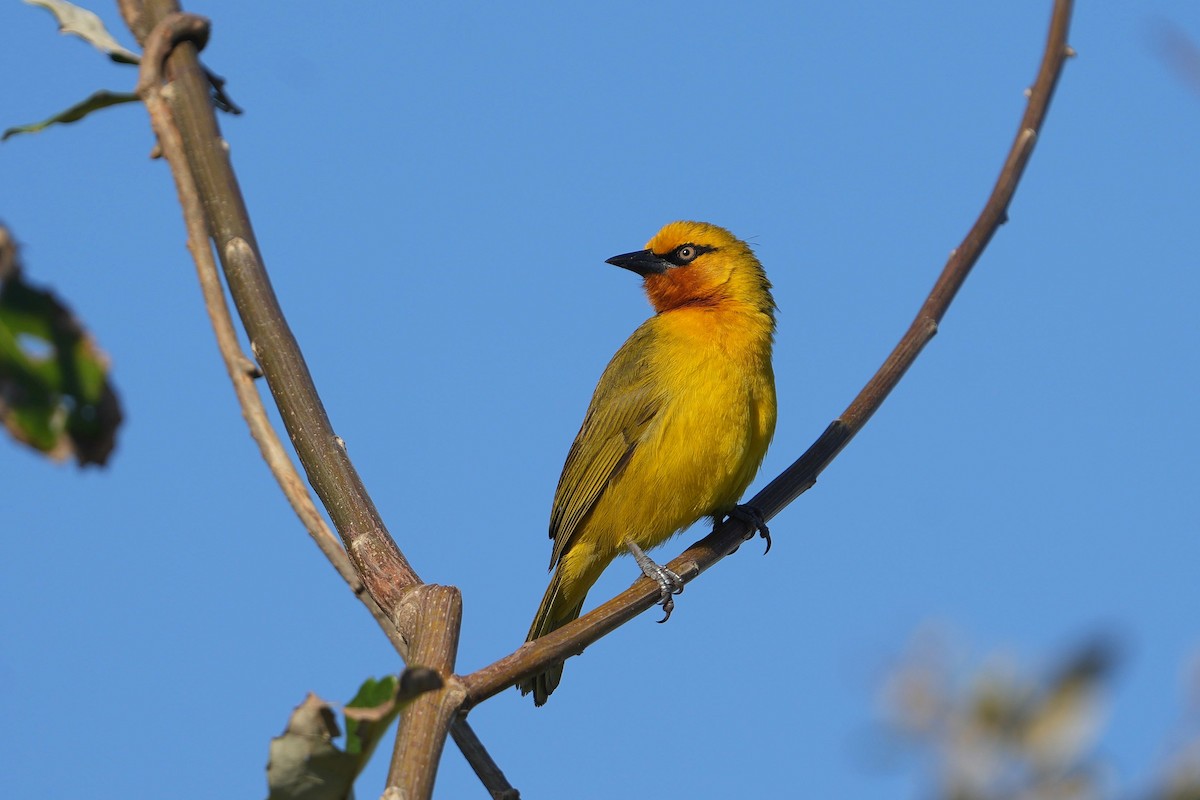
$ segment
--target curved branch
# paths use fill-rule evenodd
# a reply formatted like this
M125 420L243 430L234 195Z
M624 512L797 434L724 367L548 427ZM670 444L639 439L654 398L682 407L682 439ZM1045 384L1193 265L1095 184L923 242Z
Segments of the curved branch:
M254 381L259 374L257 368L241 351L209 241L207 222L193 175L187 163L182 140L162 93L161 77L158 67L164 54L159 45L158 58L147 57L140 75L137 91L147 109L164 158L170 163L187 231L187 246L195 263L205 305L222 357L252 437L290 504L319 548L355 593L361 595L363 587L339 542L322 519L269 420ZM373 606L372 613L382 620L378 607Z
M148 22L141 2L122 0L122 10L137 38L145 44L146 54L142 61L137 92L147 107L162 153L171 166L188 233L187 244L195 262L206 307L225 364L252 437L292 507L319 548L374 617L402 658L408 659L409 637L403 636L396 620L427 611L416 597L393 606L389 615L365 586L347 554L323 520L269 420L253 380L261 374L240 349L209 242L209 220L180 129L163 94L162 63L178 42L188 40L201 47L208 36L208 24L203 18L175 13L164 15L151 34L143 31ZM456 743L493 797L518 796L464 719L446 716ZM267 292L271 290L256 254L244 237L232 236L224 248L227 271L243 275L260 275ZM427 768L431 787L437 761ZM310 377L306 386L315 394ZM280 311L276 319L286 327ZM250 222L241 208L247 227ZM412 572L411 582L419 581ZM379 532L390 541L385 530Z
M1056 0L1041 66L1013 144L985 207L959 247L952 253L941 274L910 327L885 362L849 406L801 457L748 502L768 520L815 484L817 477L869 420L933 336L950 303L1000 225L1007 220L1007 210L1035 144L1066 59L1074 54L1067 42L1073 0ZM563 628L525 645L512 654L461 679L467 691L466 710L521 680L582 652L584 648L652 606L658 601L658 586L642 578L629 589ZM745 521L729 519L666 566L688 582L732 552L754 532Z
M267 275L248 214L209 100L206 75L199 65L194 44L179 40L203 35L194 17L178 16L175 3L163 0L145 3L140 24L154 26L146 41L146 54L143 60L142 92L148 91L150 81L161 86L160 66L164 57L175 89L170 111L185 145L183 153L193 175L212 239L222 260L231 295L307 477L324 504L361 579L380 606L391 614L401 603L404 592L421 581L392 539L330 422L298 344L287 323Z

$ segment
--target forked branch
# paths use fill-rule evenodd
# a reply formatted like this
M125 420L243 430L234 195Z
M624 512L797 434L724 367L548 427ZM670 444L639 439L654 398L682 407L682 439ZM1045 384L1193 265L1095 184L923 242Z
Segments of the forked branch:
M175 2L144 3L123 0L121 5L132 30L145 47L138 87L163 153L171 165L188 232L188 246L196 263L205 302L226 367L254 439L292 506L319 547L374 616L402 657L413 647L449 675L454 661L449 636L428 637L425 629L441 630L428 622L456 591L422 585L391 539L331 427L296 342L286 324L255 246L249 220L205 91L196 95L195 75L201 74L195 54L207 39L208 25L202 18L178 13ZM254 349L305 467L344 539L345 551L325 525L266 416L254 379L258 369L241 352L212 254L210 237L220 245L226 275ZM427 724L407 733L405 741L435 738L439 755L448 725L472 767L494 797L517 796L468 725L451 711L438 715L411 715ZM403 775L423 790L406 796L418 797L431 791L437 758L408 761L421 767ZM414 703L421 707L434 702L456 710L461 690L453 684ZM164 98L162 65L180 46L188 48L172 61L172 76L176 87L173 106ZM452 616L452 640L456 647L459 615Z

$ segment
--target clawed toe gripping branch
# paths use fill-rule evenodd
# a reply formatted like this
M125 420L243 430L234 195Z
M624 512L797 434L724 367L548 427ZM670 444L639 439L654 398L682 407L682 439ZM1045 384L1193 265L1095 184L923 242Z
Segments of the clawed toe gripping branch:
M1007 209L1032 150L1069 49L1066 39L1072 4L1069 0L1055 1L1046 50L1013 146L982 213L945 267L909 329L885 363L844 412L802 456L728 520L653 575L654 583L641 582L558 630L473 673L454 675L462 603L456 588L423 584L388 532L331 425L300 350L274 294L214 113L207 77L196 58L208 35L207 21L181 13L173 0L118 0L124 18L145 49L138 88L174 177L206 304L226 366L251 431L275 477L311 536L373 615L402 658L439 671L445 685L418 698L403 715L388 780L389 793L413 800L431 795L438 758L449 731L494 798L517 796L465 722L465 713L482 701L572 655L652 606L661 603L669 616L671 596L758 531L771 544L765 523L807 489L869 419L933 335L957 291L1007 213ZM338 531L336 537L325 524L267 417L245 356L240 350L210 243L217 246L229 291L308 479Z
M673 595L683 594L685 584L681 577L671 570L656 563L635 543L627 540L626 545L645 577L655 582L659 588L659 599L658 604L663 608L664 616L658 623L666 623L673 612L674 606Z
M759 536L765 540L766 545L764 551L764 555L770 551L772 544L770 531L763 514L757 507L749 504L743 504L735 507L729 514L729 518L739 520L750 527L744 538L748 541L757 532Z

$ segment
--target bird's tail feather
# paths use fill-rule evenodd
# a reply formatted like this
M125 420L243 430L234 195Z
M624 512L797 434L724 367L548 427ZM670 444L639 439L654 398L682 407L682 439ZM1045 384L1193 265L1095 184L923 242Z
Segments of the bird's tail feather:
M553 631L578 618L581 612L586 595L586 590L578 597L570 596L562 591L563 587L559 571L556 570L539 607L528 634L526 642L532 641ZM564 665L560 663L542 673L529 678L519 684L519 688L522 694L534 693L535 706L541 706L560 683Z

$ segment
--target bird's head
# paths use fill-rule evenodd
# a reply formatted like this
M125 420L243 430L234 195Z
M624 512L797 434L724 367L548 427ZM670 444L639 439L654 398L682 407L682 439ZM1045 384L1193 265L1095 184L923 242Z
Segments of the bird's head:
M647 243L646 249L612 257L606 262L630 270L644 277L644 290L658 313L685 306L708 306L726 308L744 307L773 317L775 306L770 293L770 285L760 264L748 245L723 228L703 222L679 221L667 224Z

